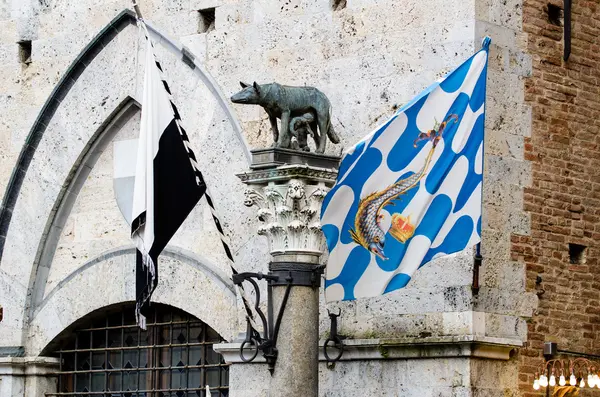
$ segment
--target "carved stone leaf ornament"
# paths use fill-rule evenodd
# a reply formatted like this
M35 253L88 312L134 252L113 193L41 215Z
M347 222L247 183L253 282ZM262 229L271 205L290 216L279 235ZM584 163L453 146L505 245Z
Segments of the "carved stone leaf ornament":
M268 237L272 252L303 251L322 252L324 243L319 216L319 209L328 189L321 185L309 185L298 179L291 179L287 184L278 184L272 183L266 186L246 189L244 204L249 207L258 206L257 218L262 223L258 230L258 234Z

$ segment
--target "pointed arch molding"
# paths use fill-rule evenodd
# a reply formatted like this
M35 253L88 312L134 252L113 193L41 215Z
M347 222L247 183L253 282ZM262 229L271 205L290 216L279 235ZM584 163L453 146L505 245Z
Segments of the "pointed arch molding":
M18 158L5 192L0 209L0 261L2 257L8 231L17 199L26 174L32 159L48 125L62 101L79 77L105 46L109 43L124 29L128 26L136 23L135 14L130 9L125 9L110 22L84 49L70 66L58 83L43 106L28 135ZM228 103L227 99L211 76L199 63L187 48L180 46L156 29L150 22L146 21L151 34L157 43L180 56L181 60L195 72L214 96L230 122L243 149L249 165L251 161L251 156L239 122Z
M135 247L118 247L92 259L63 279L48 295L40 305L26 330L26 340L25 351L28 356L38 356L49 343L78 320L95 311L104 307L124 302L135 301L135 292L125 285L135 285ZM185 311L200 319L229 341L234 337L236 319L235 294L225 275L198 255L178 248L168 247L161 256L162 274L169 274L169 278L160 282L154 295L153 302L167 304ZM124 283L114 283L115 278L124 279ZM199 270L190 272L186 267L191 267Z
M111 125L124 122L140 108L131 95L135 90L134 79L121 80L108 65L118 61L125 65L124 69L132 74L136 66L135 60L118 43L133 47L138 36L133 12L125 9L91 41L71 65L52 92L35 121L18 158L0 207L0 285L5 285L9 290L5 303L11 308L0 327L0 339L7 345L22 346L30 335L29 325L33 326L37 316L49 307L49 300L44 300L44 291L54 251L73 203L91 168L102 152L100 148L110 135ZM177 45L149 24L149 30L156 42L174 54L193 71L211 92L231 125L245 158L249 162L250 154L239 124L224 96L210 75L201 67L188 50ZM227 311L235 310L235 300L230 280L216 275L214 265L179 253L178 260L201 271L215 287L224 290L223 295L232 307L220 309ZM86 273L98 266L86 267ZM90 112L83 116L77 112ZM96 79L106 79L96 84ZM78 278L73 276L70 283Z

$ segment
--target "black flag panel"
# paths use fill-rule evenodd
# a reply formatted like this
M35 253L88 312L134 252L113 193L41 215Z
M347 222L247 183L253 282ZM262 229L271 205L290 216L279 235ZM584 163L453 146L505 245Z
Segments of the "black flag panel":
M190 147L187 136L180 125L179 114L171 99L170 90L166 82L161 75L162 68L154 58L152 44L148 38L143 102L134 194L132 232L132 237L137 246L136 265L136 313L139 325L145 329L145 314L150 302L150 298L158 283L158 257L173 236L206 191L206 186L201 174L197 168L196 159Z

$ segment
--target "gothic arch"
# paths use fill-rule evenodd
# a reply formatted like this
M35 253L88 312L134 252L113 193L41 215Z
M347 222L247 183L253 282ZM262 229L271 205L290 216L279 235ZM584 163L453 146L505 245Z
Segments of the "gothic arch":
M0 285L7 295L2 297L11 307L0 329L0 339L19 347L32 335L29 324L33 326L52 300L43 301L45 283L59 236L82 181L101 152L97 149L108 139L111 126L136 111L134 78L118 80L119 74L107 66L120 61L123 75L131 76L136 66L128 48L134 48L137 35L133 13L126 9L103 29L75 60L52 92L34 123L18 158L0 208ZM149 25L151 33L157 42L179 58L211 92L225 117L231 123L233 141L237 140L241 161L249 161L249 152L238 122L217 85L196 61L190 52L174 43ZM223 291L223 296L230 306L219 310L235 311L235 296ZM225 291L233 288L218 277L209 277L211 283ZM191 258L187 263L205 272L211 265ZM223 324L215 328L224 335L232 335ZM82 307L73 311L83 316L89 308ZM72 277L69 281L61 285L66 289L77 277ZM79 118L80 112L89 112L87 119ZM99 267L86 267L85 273ZM228 313L222 318L234 321ZM95 84L100 79L103 84Z
M40 304L27 330L25 352L31 356L36 356L65 329L87 315L103 307L136 300L133 289L125 287L135 285L135 252L133 247L121 247L92 259L69 275L56 287L46 297ZM160 282L153 298L153 302L166 304L182 309L205 322L225 338L230 340L234 337L236 317L235 294L232 286L226 275L221 273L209 262L195 254L174 248L169 248L161 257L161 267L163 274L169 274L169 278ZM126 281L115 287L113 284L115 279Z
M104 306L86 315L66 328L45 347L40 355L47 358L58 359L57 377L58 387L55 391L60 393L89 392L106 395L148 395L160 390L159 395L204 395L205 387L210 387L212 393L224 396L229 394L229 373L228 366L220 355L213 351L213 345L223 341L223 335L193 314L174 306L165 304L153 304L148 315L148 325L145 331L135 326L135 302L124 302L119 304Z
M111 42L123 29L135 23L135 15L130 9L125 9L118 15L87 45L73 62L53 90L36 119L29 133L24 146L21 151L5 192L0 210L0 259L3 252L14 206L16 202L26 173L49 121L53 117L61 102L89 64L107 44ZM181 60L194 70L215 97L227 116L235 131L237 138L242 145L246 159L250 164L250 153L239 123L225 97L212 77L194 58L193 54L186 48L177 44L159 31L147 20L148 27L156 42L164 46L172 52L181 56Z

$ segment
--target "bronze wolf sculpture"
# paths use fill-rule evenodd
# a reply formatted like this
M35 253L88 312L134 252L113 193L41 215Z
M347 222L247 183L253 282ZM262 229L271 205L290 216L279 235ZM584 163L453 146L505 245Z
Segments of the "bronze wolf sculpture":
M324 153L328 137L334 143L339 143L339 139L332 126L330 117L331 105L326 95L314 87L298 87L286 86L275 83L259 85L255 82L251 85L240 82L243 89L231 97L232 102L242 104L252 104L262 106L268 114L272 129L275 147L284 148L290 148L292 133L306 134L306 129L299 131L295 131L295 126L303 121L294 118L300 117L305 118L307 113L312 114L313 120L307 125L314 135L317 153ZM297 137L302 150L307 150L308 146L303 144L306 140L306 135ZM277 118L281 119L281 134L277 124ZM293 120L295 125L290 126ZM304 142L299 141L303 138Z

